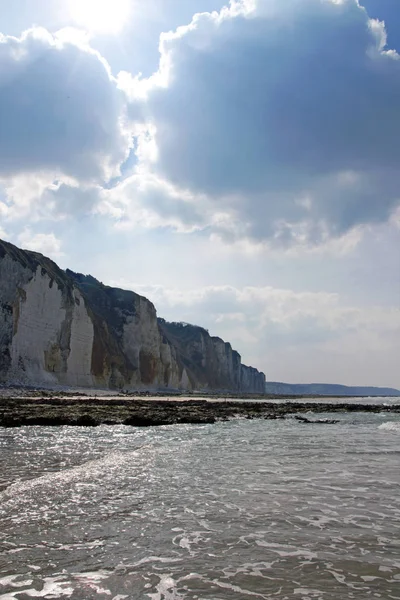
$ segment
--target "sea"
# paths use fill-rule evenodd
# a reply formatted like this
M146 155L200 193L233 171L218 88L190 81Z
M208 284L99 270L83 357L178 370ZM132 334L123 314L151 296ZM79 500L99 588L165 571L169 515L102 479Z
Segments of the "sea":
M0 600L56 599L159 600L333 600L400 599L400 414L383 412L373 413L310 414L310 418L338 418L338 424L307 424L290 417L282 420L234 420L208 425L178 425L142 428L125 426L0 428ZM387 398L370 401L384 405L399 401Z

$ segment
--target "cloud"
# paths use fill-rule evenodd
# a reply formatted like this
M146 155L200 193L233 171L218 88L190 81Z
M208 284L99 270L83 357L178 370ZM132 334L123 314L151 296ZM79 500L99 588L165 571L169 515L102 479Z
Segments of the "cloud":
M309 382L318 379L332 382L378 384L400 385L400 380L395 378L398 341L400 333L400 313L397 306L372 306L360 307L344 301L339 294L323 292L300 292L268 286L209 286L201 288L183 289L154 286L129 285L128 281L120 280L111 284L130 288L154 301L160 315L168 319L195 323L208 329L212 335L219 335L239 350L245 362L265 371L269 380Z
M227 236L273 241L282 245L307 242L323 244L331 237L340 237L358 226L386 221L398 204L400 177L398 173L400 122L400 60L397 53L385 51L385 31L382 24L372 21L355 0L309 0L297 1L260 0L243 4L236 3L218 13L196 15L191 24L162 36L160 70L152 79L140 82L147 97L146 108L148 119L154 129L157 155L151 166L156 175L178 187L209 198L213 206L205 206L205 215L211 225L213 210L230 215L231 226ZM130 80L131 93L140 83ZM224 226L215 229L223 236Z
M167 288L163 286L131 286L126 281L118 282L114 281L112 285L120 285L133 288L136 292L146 295L159 307L160 312L175 313L182 315L182 320L188 320L195 315L201 315L207 322L207 326L216 327L222 326L231 332L233 323L244 324L254 335L254 339L262 339L265 332L265 339L284 345L298 345L302 347L315 344L317 331L317 341L326 341L341 335L365 331L395 340L400 329L400 314L397 307L388 308L369 306L362 308L345 304L339 294L323 292L299 292L267 286L245 286L240 288L232 286L208 286L201 288L189 289Z
M356 0L241 0L215 12L194 15L191 23L161 36L159 71L148 78L125 72L114 78L105 59L91 47L83 34L69 28L53 35L36 27L17 37L3 36L0 41L0 114L3 120L0 147L0 180L7 199L1 200L4 219L40 219L95 214L114 219L118 228L171 228L183 234L200 230L229 244L243 243L255 247L338 248L352 248L370 227L391 220L399 205L400 65L399 55L385 48L385 29L381 23L372 20Z
M365 7L371 17L384 21L388 35L388 47L400 51L400 26L398 4L395 0L360 0L360 4Z
M25 228L17 237L18 243L22 248L41 253L54 259L60 258L64 254L61 250L61 241L52 233L47 234L41 233L35 233L29 228Z
M131 131L125 120L125 96L118 88L106 61L90 47L82 34L73 30L63 30L54 35L41 28L35 27L22 34L20 38L0 34L0 121L2 134L0 141L0 177L9 177L21 174L42 172L51 173L54 178L65 176L81 181L101 181L119 173L119 168L127 156L131 143Z
M113 217L117 222L119 228L130 229L137 227L150 228L162 228L169 227L176 231L189 233L206 226L207 222L196 204L196 197L188 191L178 189L166 181L160 179L149 173L136 173L113 188L101 191L96 212Z
M190 22L195 13L208 12L221 9L224 5L228 4L228 0L147 0L143 2L136 2L134 8L131 12L131 16L118 36L97 36L91 39L93 46L101 52L108 60L116 72L123 70L135 74L141 72L145 77L149 76L157 70L159 58L158 45L161 32L175 30L178 26Z

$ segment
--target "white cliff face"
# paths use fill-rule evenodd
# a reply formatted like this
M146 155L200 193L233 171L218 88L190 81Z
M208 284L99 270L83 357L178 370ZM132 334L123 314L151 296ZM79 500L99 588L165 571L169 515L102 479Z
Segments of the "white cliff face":
M63 361L62 350L60 346L60 332L66 317L66 311L63 307L63 301L61 292L47 274L42 275L39 266L34 276L24 287L20 288L14 303L14 326L11 350L11 367L12 373L26 381L37 381L44 380L49 383L57 383L57 374L63 370Z
M126 355L136 369L130 382L130 386L135 388L144 386L153 387L159 387L163 385L164 381L164 375L162 367L161 354L161 341L156 319L155 310L152 304L143 298L139 298L134 307L135 314L128 317L123 328L123 348Z
M264 373L257 372L257 369L243 365L241 365L241 378L240 387L241 391L246 392L248 391L263 394L265 393L265 377Z
M263 393L265 381L265 376L256 370L241 364L241 356L233 350L230 344L217 337L211 337L205 329L187 324L179 323L168 323L161 319L159 325L172 345L176 346L178 354L190 368L190 372L194 378L194 388L199 389L206 389L250 393Z
M174 389L189 390L193 390L193 383L189 377L185 368L181 368L178 362L175 349L172 345L167 342L160 333L161 338L160 355L162 366L163 378L160 384L161 388L169 387Z
M74 386L93 386L93 379L91 372L91 359L93 340L93 325L79 290L73 289L73 305L68 306L62 292L54 280L39 266L33 274L21 269L18 263L6 256L1 274L3 296L8 298L8 303L3 302L0 320L0 347L4 351L8 350L9 362L7 367L8 377L11 381L28 384L62 384ZM5 283L13 280L14 284L6 294ZM6 304L11 308L6 309Z
M184 368L182 372L182 375L179 382L178 388L184 390L191 390L192 388L192 383L185 368Z
M56 264L41 255L21 250L0 240L0 382L39 385L53 385L58 384L81 387L104 387L130 389L172 388L185 390L200 389L214 389L236 391L260 391L266 378L255 369L241 365L240 355L220 338L213 338L202 328L187 325L158 322L155 308L150 301L134 293L105 286L94 278L59 269Z
M158 378L152 358L157 356L159 345L157 338L158 330L154 326L154 319L150 309L150 303L145 304L140 299L136 307L132 307L132 311L135 310L135 314L128 316L123 327L123 349L127 357L135 368L134 374L130 382L130 386L140 386L142 382L142 375L145 375L145 383L151 384Z
M216 357L215 362L218 380L221 382L221 388L233 389L237 389L237 384L236 382L237 378L235 372L235 366L233 362L232 349L229 343L225 343L222 339L216 337L211 338Z
M7 255L0 260L0 380L6 379L7 374L11 366L11 346L14 330L14 304L18 296L19 286L29 280L30 274L29 269L25 269L22 265L14 261Z
M142 387L147 388L163 388L168 387L180 389L191 389L191 383L185 369L181 372L171 345L163 341L158 325L155 308L146 298L138 297L134 307L135 314L127 318L123 328L123 348L126 355L135 367L134 374L128 386L135 389Z
M83 387L92 387L96 384L91 372L92 353L94 337L94 327L91 319L88 314L84 300L79 290L74 289L73 294L74 303L71 324L70 345L70 350L67 362L67 371L65 381L67 385Z

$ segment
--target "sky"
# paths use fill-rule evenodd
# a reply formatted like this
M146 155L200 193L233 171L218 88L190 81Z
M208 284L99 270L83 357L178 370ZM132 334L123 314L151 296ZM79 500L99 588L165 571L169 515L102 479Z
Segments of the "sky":
M154 301L160 317L200 325L229 342L241 353L243 362L264 371L268 380L301 383L319 382L400 387L400 0L94 0L0 0L0 238L51 257L62 267L93 275L106 284L132 289Z

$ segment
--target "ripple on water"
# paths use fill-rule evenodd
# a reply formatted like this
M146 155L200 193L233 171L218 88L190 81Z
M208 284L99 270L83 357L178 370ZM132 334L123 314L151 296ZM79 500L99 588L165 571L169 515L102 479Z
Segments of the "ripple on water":
M329 427L308 428L294 421L246 421L223 423L212 426L184 426L138 429L126 427L72 428L26 428L22 431L0 433L0 442L8 467L2 476L8 487L0 495L0 600L25 600L30 597L83 599L138 600L223 600L261 598L288 600L396 598L400 575L400 508L398 502L399 471L398 467L399 437L389 429L376 427L397 421L382 421L380 416L340 415L340 423Z
M379 425L378 429L395 433L400 433L400 421L388 421L390 422L385 422L380 425Z

